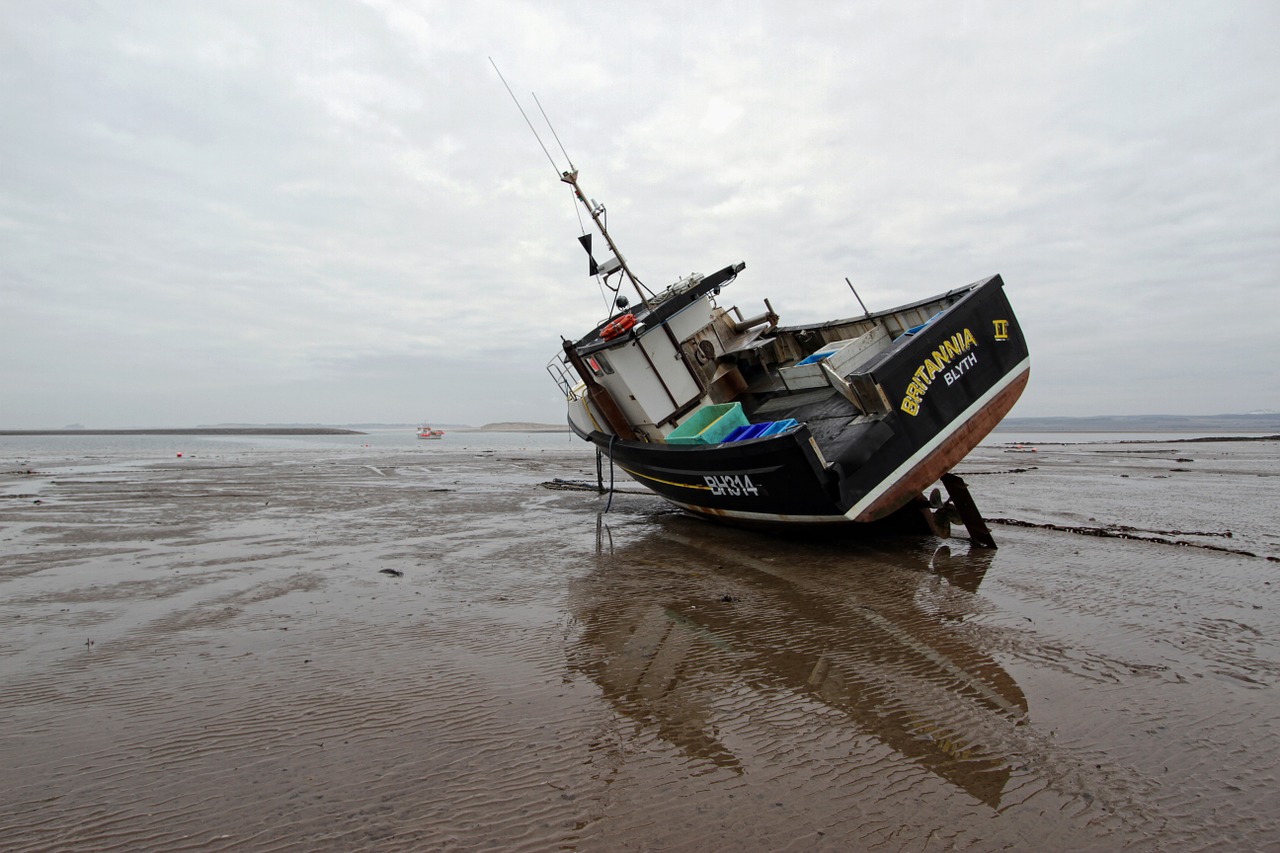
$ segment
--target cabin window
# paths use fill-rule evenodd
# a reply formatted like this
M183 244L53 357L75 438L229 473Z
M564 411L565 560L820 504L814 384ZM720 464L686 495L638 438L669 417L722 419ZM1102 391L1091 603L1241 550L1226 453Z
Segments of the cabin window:
M605 357L602 355L589 356L586 360L588 365L594 374L598 376L606 375L610 375L614 372L612 368Z

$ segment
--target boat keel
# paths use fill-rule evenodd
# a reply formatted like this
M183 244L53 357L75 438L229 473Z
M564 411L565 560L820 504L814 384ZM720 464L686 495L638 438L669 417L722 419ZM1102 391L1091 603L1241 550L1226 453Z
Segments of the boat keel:
M982 547L994 549L998 547L986 523L978 509L963 479L958 475L948 472L940 478L948 493L949 505L953 507L970 534L971 542Z

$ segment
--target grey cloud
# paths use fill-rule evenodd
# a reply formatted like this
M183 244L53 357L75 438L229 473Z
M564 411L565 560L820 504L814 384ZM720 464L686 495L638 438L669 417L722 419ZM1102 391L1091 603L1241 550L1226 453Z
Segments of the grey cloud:
M1273 347L1261 318L1276 314L1280 201L1273 33L1280 16L1269 4L845 7L820 16L774 3L676 5L375 3L340 6L301 4L18 4L0 13L0 281L0 426L183 424L214 421L413 421L426 415L447 421L561 420L559 394L542 372L563 334L572 336L604 313L575 241L580 218L488 64L493 55L529 109L534 88L634 265L652 286L743 258L748 270L725 294L751 311L766 296L795 323L855 309L843 277L879 307L1001 272L1031 340L1035 376L1015 414L1211 412L1280 407L1280 380L1258 366Z

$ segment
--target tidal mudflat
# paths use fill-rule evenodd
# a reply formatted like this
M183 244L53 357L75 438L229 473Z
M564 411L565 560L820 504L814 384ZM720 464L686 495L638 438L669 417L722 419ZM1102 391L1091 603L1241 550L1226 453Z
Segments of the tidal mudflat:
M984 445L960 466L1001 547L971 549L959 524L954 538L871 541L769 537L689 520L620 477L613 501L562 485L596 480L593 452L569 443L483 450L439 441L420 446L213 445L182 457L138 447L73 453L6 439L0 446L0 840L3 850L850 850L1236 850L1280 848L1280 561L1280 442Z

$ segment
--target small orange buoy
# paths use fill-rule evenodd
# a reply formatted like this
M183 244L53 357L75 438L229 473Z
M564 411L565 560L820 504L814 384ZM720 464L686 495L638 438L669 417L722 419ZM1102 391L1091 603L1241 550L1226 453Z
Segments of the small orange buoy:
M177 458L180 458L184 455L180 452L179 452L176 454Z

